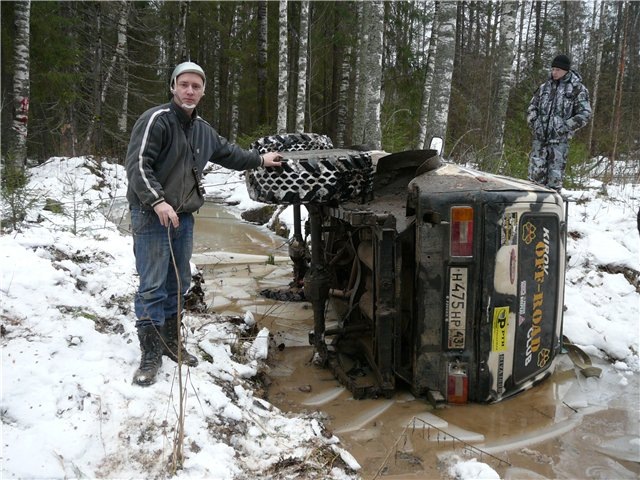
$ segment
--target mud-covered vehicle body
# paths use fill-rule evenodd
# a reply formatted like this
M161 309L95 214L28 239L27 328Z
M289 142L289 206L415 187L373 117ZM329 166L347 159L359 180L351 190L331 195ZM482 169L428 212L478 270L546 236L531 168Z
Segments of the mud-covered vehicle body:
M362 152L329 149L312 152L283 153L287 161L282 170L294 168L311 171L318 162L332 165L324 168L338 170L340 162L348 165L355 182L343 196L345 185L304 203L309 212L311 259L304 281L304 290L314 309L314 330L310 338L319 356L358 397L392 394L403 381L415 395L428 397L433 403L496 402L529 388L551 374L553 361L561 348L566 236L566 212L561 196L551 190L521 180L485 173L441 160L436 150L407 151L386 155L367 154L370 164L362 159ZM246 180L253 198L264 201L277 188L276 203L298 203L294 191L300 187L274 186L274 180L259 179L260 171ZM305 185L322 190L327 184L316 177L304 180ZM295 202L283 200L285 194Z

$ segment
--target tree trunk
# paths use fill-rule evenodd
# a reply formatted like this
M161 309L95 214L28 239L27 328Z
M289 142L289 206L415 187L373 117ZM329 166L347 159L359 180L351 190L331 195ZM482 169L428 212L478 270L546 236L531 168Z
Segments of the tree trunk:
M93 84L93 100L94 110L89 122L88 128L84 139L83 152L88 153L99 151L101 144L100 138L102 117L101 87L102 81L102 61L103 57L102 30L102 5L99 1L93 5L96 14L95 18L96 26L94 53Z
M187 48L186 34L190 0L179 0L179 19L178 26L176 30L176 46L177 64L191 59Z
M613 177L614 169L614 163L617 159L617 155L622 109L623 88L625 76L625 68L627 41L629 18L629 6L626 1L623 7L622 32L622 40L620 43L619 55L618 74L617 86L614 97L616 100L614 107L614 134L613 149L610 158L610 171L609 180Z
M339 90L337 98L337 109L335 145L340 147L345 146L347 119L348 94L349 88L349 81L351 74L350 67L351 47L347 47L344 56L341 71L341 76L339 84Z
M562 42L562 51L567 53L571 52L571 29L570 6L566 0L562 2L563 14Z
M300 25L299 38L298 61L298 69L297 88L296 103L295 132L304 132L305 120L306 93L307 79L308 40L309 30L309 0L300 2Z
M119 80L123 85L124 89L122 96L122 106L120 114L118 117L118 131L123 134L126 134L127 120L128 86L127 47L127 40L128 20L131 4L128 0L123 0L121 6L117 30L117 42L113 57L102 90L101 100L104 104L106 100L106 94L110 84L117 63L119 62L121 69L121 76Z
M266 91L267 79L268 34L268 27L267 4L267 0L260 0L258 3L258 38L257 43L258 57L257 82L258 123L261 125L266 125L268 121L267 118L267 95Z
M419 123L419 130L417 148L422 150L425 146L427 141L427 124L429 116L429 107L431 99L432 87L433 82L435 57L437 52L438 38L437 12L440 7L436 5L436 11L432 22L431 37L429 42L428 55L426 65L426 72L422 92L422 101L420 118Z
M221 44L220 31L217 27L213 32L213 44L212 48L213 52L213 73L209 90L212 90L213 98L213 121L216 128L219 128L221 120L221 73L221 61L220 63L221 53L220 46ZM212 7L215 8L214 17L219 25L221 21L221 12L220 3L216 2Z
M287 0L279 0L279 61L278 94L278 105L277 124L276 128L278 133L287 133L288 91L288 28L287 23L288 19L287 12Z
M339 2L334 2L332 7L333 21L332 27L328 26L332 30L326 32L326 36L331 36L332 40L331 73L331 83L330 96L325 103L325 107L328 113L326 117L327 120L323 123L329 137L333 139L335 144L343 145L346 126L346 117L340 118L341 115L346 115L346 104L342 105L341 103L347 100L346 96L340 97L344 93L342 90L342 83L344 79L345 55L345 49L341 40L344 34L344 30L342 26L344 19L344 9ZM338 143L338 137L340 137L340 143ZM349 69L347 64L347 74ZM348 87L348 77L347 79L347 89Z
M367 67L365 123L363 142L375 149L380 149L382 142L381 126L380 122L382 98L383 39L384 27L384 1L370 1L365 4L365 10L369 19L369 42L367 50Z
M240 89L241 63L237 55L232 58L229 71L230 99L230 110L229 141L235 143L237 140L239 124L239 97ZM237 5L233 10L231 34L230 37L232 49L239 52L241 48L240 29L240 6Z
M505 2L501 4L503 10L500 25L500 41L496 56L495 69L498 80L498 87L491 111L492 126L489 130L491 150L491 155L495 158L500 156L502 152L506 115L510 93L514 80L514 73L513 69L515 53L516 19L518 5L517 2Z
M518 42L516 62L516 75L515 82L517 85L520 81L521 62L522 50L522 41L524 33L524 26L525 8L526 2L522 1L521 3L519 28L518 29Z
M104 79L102 79L102 68L98 65L96 74L98 77L96 81L100 91L96 108L96 113L91 119L85 138L85 142L84 151L91 151L91 143L94 139L96 128L100 125L100 130L97 135L100 140L102 136L103 113L107 98L107 93L111 86L111 82L118 64L120 64L123 74L118 81L123 83L129 78L126 74L127 66L126 64L128 19L131 6L130 1L122 0L118 17L117 30L117 41L112 58L109 63ZM127 99L128 90L124 91L122 109L118 119L118 130L123 133L126 133L126 117L128 98ZM100 60L102 57L102 43L100 34L98 48ZM101 141L96 141L98 148ZM99 24L99 29L101 32L101 24Z
M535 31L534 42L533 63L534 71L538 71L541 67L542 63L541 59L542 43L541 39L542 21L542 2L535 2L533 6L535 10Z
M442 1L437 12L438 34L438 43L434 66L435 70L429 110L428 123L434 135L442 137L446 142L447 125L451 91L453 67L455 52L456 6L456 1Z
M359 144L363 142L364 136L364 132L366 101L366 84L367 78L366 67L368 39L369 37L368 18L365 12L365 2L360 2L356 4L359 29L356 52L355 84L355 93L353 117L352 138L352 143Z
M592 52L595 48L596 54L594 73L594 83L591 94L592 106L592 119L590 123L589 130L588 145L590 155L593 153L593 136L595 123L595 118L598 104L599 86L601 74L603 50L603 42L605 37L604 33L605 23L605 15L606 11L605 6L605 2L601 0L599 16L600 15L598 28L595 32L594 39L594 44L591 48ZM598 0L594 0L594 13L596 10L595 2Z
M13 110L12 137L10 153L4 160L13 168L19 170L23 169L27 160L27 145L30 97L30 17L31 1L16 1L14 6L15 10L15 19L16 35L14 47L14 61L15 65L13 83Z

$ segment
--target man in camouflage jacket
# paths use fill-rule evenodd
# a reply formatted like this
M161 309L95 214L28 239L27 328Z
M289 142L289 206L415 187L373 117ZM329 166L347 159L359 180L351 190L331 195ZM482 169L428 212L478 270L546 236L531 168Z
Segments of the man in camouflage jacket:
M529 105L527 112L527 122L533 134L532 150L529 157L529 180L559 191L562 187L568 152L568 142L577 130L587 124L592 114L588 90L582 83L582 79L579 74L571 69L571 60L565 55L559 55L554 58L549 79L537 89Z

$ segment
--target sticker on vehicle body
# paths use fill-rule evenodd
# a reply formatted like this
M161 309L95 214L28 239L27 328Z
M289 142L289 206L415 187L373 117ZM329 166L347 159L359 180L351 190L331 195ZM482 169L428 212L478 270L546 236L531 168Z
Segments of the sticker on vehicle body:
M518 214L515 212L505 212L502 217L500 224L501 225L500 234L500 246L517 245L518 231Z
M492 332L492 351L497 352L507 351L507 332L509 313L509 307L495 307L493 315Z
M461 267L451 267L449 274L449 292L447 302L447 308L446 317L448 325L448 332L447 345L449 349L465 349L466 325L466 317L468 290L468 273L467 268Z

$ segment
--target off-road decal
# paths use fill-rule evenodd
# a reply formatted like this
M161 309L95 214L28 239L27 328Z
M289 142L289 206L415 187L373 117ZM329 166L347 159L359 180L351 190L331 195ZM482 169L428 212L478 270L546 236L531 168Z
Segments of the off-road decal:
M515 336L516 350L514 357L514 378L517 383L524 381L548 365L549 352L553 350L553 336L555 328L555 320L558 285L558 262L559 228L556 216L525 214L520 218L518 249L518 280L520 287L518 313L518 323Z

